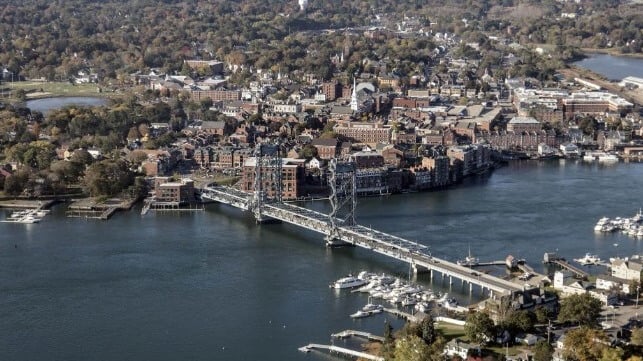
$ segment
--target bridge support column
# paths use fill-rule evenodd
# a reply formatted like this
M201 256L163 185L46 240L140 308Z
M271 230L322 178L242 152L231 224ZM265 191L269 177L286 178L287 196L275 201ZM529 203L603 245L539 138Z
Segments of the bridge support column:
M413 271L415 275L426 273L431 273L432 276L432 270L431 270L427 268L416 264L412 264Z
M347 247L354 246L354 244L349 243L342 240L336 237L330 235L326 235L325 238L326 246L331 248L342 247Z
M453 283L453 278L450 274L449 276L449 285L452 285Z
M469 283L469 291L470 295L472 292L472 288L473 284L471 283Z
M431 282L433 280L433 276L434 272L433 269L431 269L429 270L430 274L430 278Z

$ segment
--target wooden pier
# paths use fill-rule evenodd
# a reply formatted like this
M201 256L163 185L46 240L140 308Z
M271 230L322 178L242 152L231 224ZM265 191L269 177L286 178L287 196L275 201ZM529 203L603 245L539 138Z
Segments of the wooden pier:
M388 308L384 308L383 311L396 316L402 318L411 322L419 322L426 317L426 314L422 312L417 312L416 314L412 314L396 309Z
M353 330L345 330L340 332L332 334L331 337L338 338L342 339L354 336L365 338L372 341L384 342L384 337L379 336L369 333L361 331Z
M582 279L587 279L590 274L584 271L579 268L572 265L563 258L559 257L552 253L546 253L543 262L546 263L554 264L573 273L578 277Z
M363 352L352 350L347 348L330 345L316 344L312 343L305 346L299 348L299 351L304 352L309 352L313 350L326 350L332 353L335 353L347 356L356 357L363 359L375 361L384 361L383 357L378 356Z

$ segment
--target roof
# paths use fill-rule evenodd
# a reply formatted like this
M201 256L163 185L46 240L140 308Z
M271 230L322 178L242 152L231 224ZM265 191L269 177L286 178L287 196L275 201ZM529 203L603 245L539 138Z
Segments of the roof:
M534 118L532 117L514 117L508 122L511 124L539 124L540 122Z
M223 121L203 121L201 125L202 129L223 129L225 126L225 122Z
M314 146L331 146L336 147L338 142L339 141L335 138L317 138L312 140L311 144Z

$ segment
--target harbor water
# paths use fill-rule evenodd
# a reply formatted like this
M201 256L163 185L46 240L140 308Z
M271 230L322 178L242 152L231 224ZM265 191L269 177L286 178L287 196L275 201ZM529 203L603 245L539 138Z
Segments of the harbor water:
M76 106L99 106L106 105L109 99L98 97L54 97L50 98L28 100L25 105L33 111L38 111L46 114L47 113L52 110L67 106L75 105Z
M398 328L402 322L385 314L353 321L349 315L368 302L365 295L329 289L328 284L343 276L365 270L408 278L408 266L358 248L326 249L320 235L283 224L256 225L250 215L227 206L213 204L196 213L151 212L142 217L136 210L117 214L107 222L65 217L64 205L58 205L38 224L0 223L0 320L0 360L282 360L321 360L333 358L319 353L303 354L296 349L311 342L331 344L330 334L347 328L382 334L387 317ZM620 234L595 234L593 228L599 217L633 216L643 205L643 167L639 164L616 164L607 166L569 161L517 162L449 190L359 199L357 220L361 224L426 244L435 255L454 261L471 253L482 261L504 259L509 253L540 270L543 252L557 252L570 260L591 252L603 258L643 253L642 241ZM479 300L477 289L471 294L457 282L450 286L437 278L431 282L425 274L418 282L446 291L464 303ZM323 209L322 205L307 202L306 206ZM334 340L336 346L350 341Z
M639 58L623 56L615 56L607 54L588 54L588 57L573 64L590 70L602 75L611 80L619 81L626 77L631 76L643 78L643 59Z

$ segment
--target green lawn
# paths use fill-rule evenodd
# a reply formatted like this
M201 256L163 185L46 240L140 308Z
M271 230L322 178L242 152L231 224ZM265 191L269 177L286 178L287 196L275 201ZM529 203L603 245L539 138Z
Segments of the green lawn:
M15 97L15 92L20 89L24 90L27 94L27 99L33 99L46 97L63 96L93 96L106 97L114 94L115 93L98 92L99 86L96 84L71 84L68 82L45 82L23 81L24 82L4 83L0 86L2 89L5 96L13 93Z
M442 334L445 338L448 341L455 338L459 338L463 339L465 335L463 327L455 325L442 322L438 322L437 328Z

